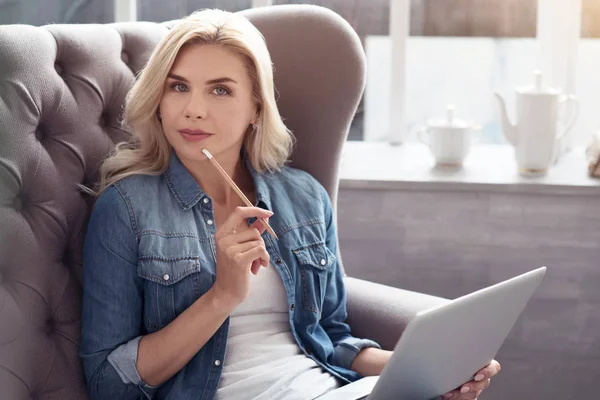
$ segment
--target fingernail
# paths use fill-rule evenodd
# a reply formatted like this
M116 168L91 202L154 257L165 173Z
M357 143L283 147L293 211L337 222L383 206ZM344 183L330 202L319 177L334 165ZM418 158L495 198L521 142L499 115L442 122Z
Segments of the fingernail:
M271 216L275 214L273 212L269 210L265 210L266 213Z
M480 381L484 379L484 375L483 374L479 374L475 376L474 380L476 381Z
M460 392L464 394L465 393L469 392L470 390L470 388L468 386L464 386L462 387Z

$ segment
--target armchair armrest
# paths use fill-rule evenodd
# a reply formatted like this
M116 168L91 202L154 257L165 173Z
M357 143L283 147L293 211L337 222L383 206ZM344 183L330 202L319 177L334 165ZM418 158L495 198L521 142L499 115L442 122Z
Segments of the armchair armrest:
M351 328L353 336L372 339L380 344L384 350L392 350L409 322L419 311L451 301L443 298L401 289L372 282L349 277L344 278L347 297L348 324Z

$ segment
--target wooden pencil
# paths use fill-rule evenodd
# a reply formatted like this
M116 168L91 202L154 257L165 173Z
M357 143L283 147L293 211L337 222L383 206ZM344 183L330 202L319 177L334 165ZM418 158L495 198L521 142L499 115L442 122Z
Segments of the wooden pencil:
M207 149L203 149L202 152L211 162L217 169L226 180L232 188L238 195L242 200L248 207L253 207L253 205L226 172ZM261 221L265 227L268 232L276 239L278 239L278 237L274 231L265 219L261 217Z

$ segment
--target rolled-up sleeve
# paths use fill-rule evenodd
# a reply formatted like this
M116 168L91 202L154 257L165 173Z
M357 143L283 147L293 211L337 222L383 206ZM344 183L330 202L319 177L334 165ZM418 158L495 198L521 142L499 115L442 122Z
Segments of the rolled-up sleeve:
M83 252L83 289L81 341L79 355L82 360L89 394L92 399L136 399L141 398L152 399L158 387L149 386L141 379L136 366L139 342L142 336L143 298L143 286L136 273L137 259L137 238L135 217L122 194L115 186L111 186L98 197L93 208L88 225Z
M327 333L332 342L334 347L334 351L330 361L331 364L349 370L355 358L362 349L370 347L381 348L379 344L372 340L353 337L349 326L346 322L347 317L346 300L346 293L344 284L342 271L338 261L336 261L335 267L330 269L327 281L327 288L322 311L321 324ZM337 233L333 216L333 212L330 199L325 189L321 187L324 206L326 229L326 245L333 255L337 256Z

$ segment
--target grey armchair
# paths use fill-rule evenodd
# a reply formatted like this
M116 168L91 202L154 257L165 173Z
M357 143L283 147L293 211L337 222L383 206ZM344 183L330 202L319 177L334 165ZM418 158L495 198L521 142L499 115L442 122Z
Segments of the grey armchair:
M127 133L120 128L119 119L126 94L156 44L173 23L136 22L101 25L51 25L40 27L21 25L0 26L0 390L2 399L87 399L84 377L77 354L80 333L82 244L92 200L76 188L77 183L88 185L96 180L99 163L118 141L127 140ZM243 11L265 36L273 58L280 111L298 139L291 165L310 172L327 188L335 205L337 198L339 156L364 87L366 70L364 53L357 35L342 18L325 8L305 6L278 6ZM346 277L349 321L355 335L376 339L386 348L392 348L409 320L417 311L447 300Z

